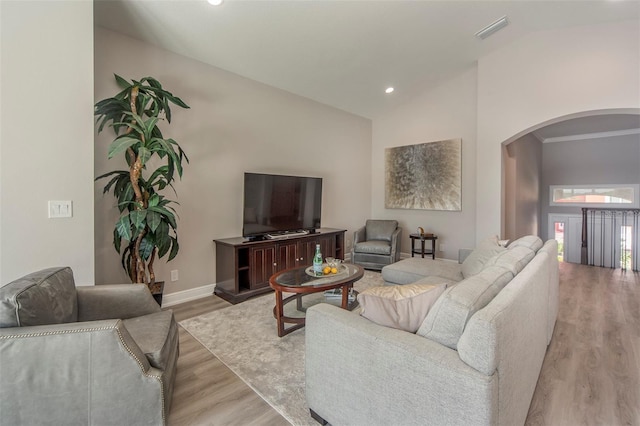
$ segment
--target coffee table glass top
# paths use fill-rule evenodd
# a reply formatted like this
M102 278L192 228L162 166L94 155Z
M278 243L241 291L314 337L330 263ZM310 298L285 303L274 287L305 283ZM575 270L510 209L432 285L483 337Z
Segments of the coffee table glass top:
M286 287L318 287L335 284L335 283L347 280L352 280L355 276L363 274L363 268L357 265L342 263L337 274L332 274L316 277L309 274L306 267L302 267L283 271L273 276L272 279L276 284Z

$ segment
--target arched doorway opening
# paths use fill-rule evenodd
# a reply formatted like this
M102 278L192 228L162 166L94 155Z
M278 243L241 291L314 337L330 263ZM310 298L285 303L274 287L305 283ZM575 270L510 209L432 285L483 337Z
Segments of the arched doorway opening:
M556 237L563 239L565 220L552 223L554 218L580 214L580 208L575 206L551 205L549 187L555 185L640 184L640 109L611 109L607 110L586 111L568 115L544 122L523 131L506 141L502 145L502 208L501 233L503 238L512 239L529 234L539 235L543 240ZM579 259L579 249L573 248L575 252L561 254L568 260Z

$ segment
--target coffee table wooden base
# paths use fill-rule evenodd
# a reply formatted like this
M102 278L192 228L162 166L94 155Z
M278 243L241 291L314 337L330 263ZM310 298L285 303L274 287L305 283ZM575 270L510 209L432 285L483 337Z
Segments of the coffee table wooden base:
M298 312L302 310L302 296L309 294L316 294L309 292L294 294L283 299L283 292L275 288L276 305L273 310L277 324L278 336L282 337L305 326L306 321L305 317L291 317L284 315L284 306L295 300ZM348 300L349 293L353 286L353 282L339 286L342 290L341 308L351 310L357 306L357 300L355 300L350 304ZM284 324L296 324L287 328L286 328Z

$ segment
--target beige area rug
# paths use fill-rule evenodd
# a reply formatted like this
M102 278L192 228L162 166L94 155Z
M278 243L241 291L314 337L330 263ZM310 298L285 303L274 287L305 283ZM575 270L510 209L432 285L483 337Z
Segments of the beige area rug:
M296 426L319 424L310 417L305 397L305 385L304 358L305 354L304 327L279 339L273 312L276 297L271 293L242 303L180 322L183 327L291 423ZM379 272L365 271L365 276L354 284L356 290L361 291L370 287L384 284ZM303 297L305 306L325 301L324 294L320 294ZM291 307L295 307L295 302L291 302Z

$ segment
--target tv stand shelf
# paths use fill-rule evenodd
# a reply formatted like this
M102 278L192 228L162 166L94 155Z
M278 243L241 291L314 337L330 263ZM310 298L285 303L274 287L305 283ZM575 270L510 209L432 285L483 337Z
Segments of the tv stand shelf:
M323 257L332 257L344 259L344 237L346 230L327 228L319 228L316 232L299 235L288 234L276 239L256 240L250 241L246 238L238 237L214 240L216 247L216 285L214 294L234 304L239 303L251 297L271 291L268 281L272 274L282 270L302 266L307 266L312 264L316 244L320 244Z

